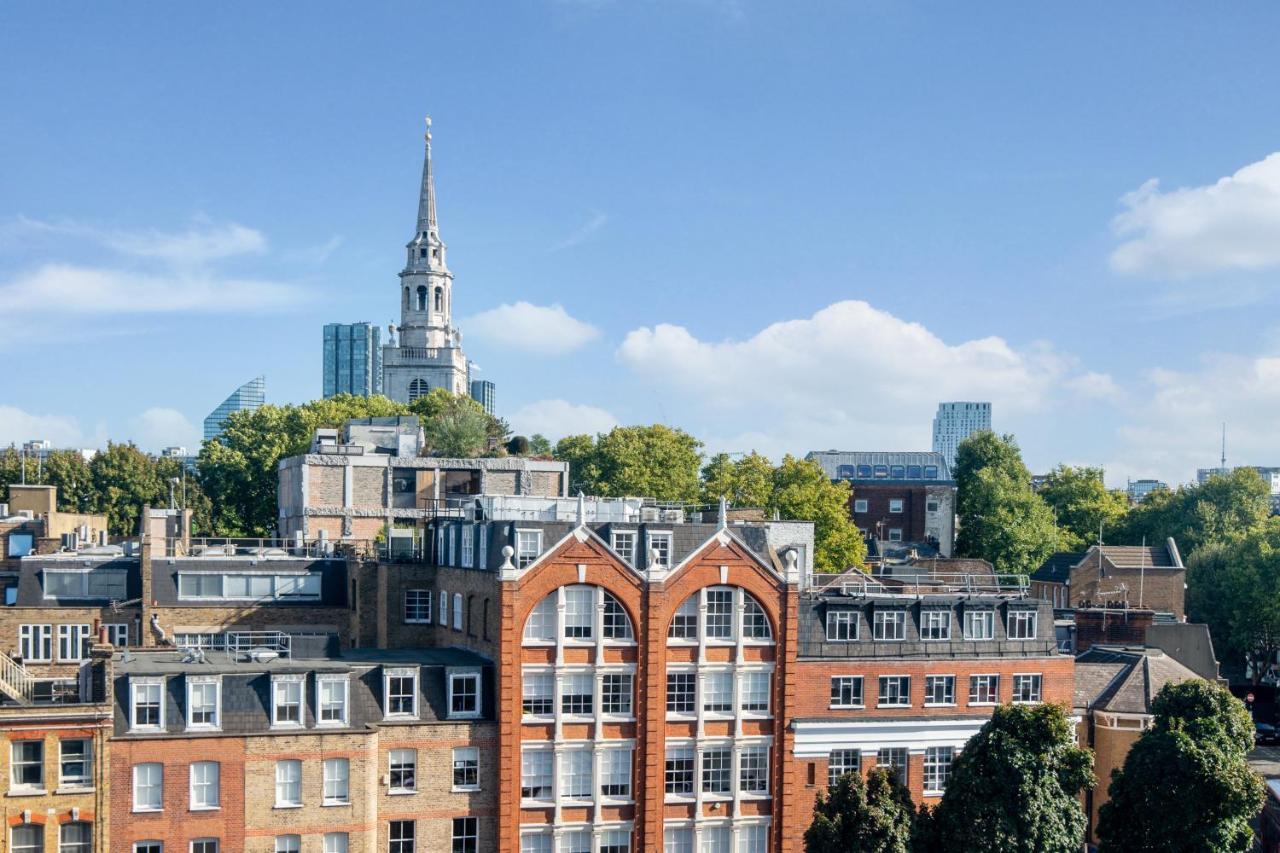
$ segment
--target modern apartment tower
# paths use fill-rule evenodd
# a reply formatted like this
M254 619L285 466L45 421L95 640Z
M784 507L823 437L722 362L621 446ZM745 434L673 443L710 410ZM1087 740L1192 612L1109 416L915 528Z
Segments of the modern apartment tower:
M949 469L954 468L956 452L959 444L970 435L978 431L991 429L991 402L968 402L940 402L933 423L933 451L944 455Z
M393 338L383 348L383 393L395 401L407 403L426 395L432 388L443 388L454 394L464 396L470 393L468 362L461 348L461 332L451 323L453 275L447 266L446 247L439 234L432 166L430 121L428 117L423 173L415 234L407 245L407 262L400 274L401 321L398 340Z
M259 376L240 386L203 420L204 441L210 440L220 434L227 419L233 412L256 409L265 403L265 378Z
M486 412L492 415L495 411L496 386L493 382L486 380L474 380L470 384L471 397L475 400L480 403Z
M323 397L328 398L343 393L362 396L382 394L382 352L380 344L380 330L376 325L366 322L350 324L331 323L324 326L323 337Z

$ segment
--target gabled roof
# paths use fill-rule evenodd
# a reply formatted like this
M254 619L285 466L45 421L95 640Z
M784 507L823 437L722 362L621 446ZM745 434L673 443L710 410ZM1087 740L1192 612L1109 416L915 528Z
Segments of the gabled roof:
M1055 583L1065 583L1069 576L1070 569L1080 563L1085 556L1086 552L1056 552L1044 561L1031 575L1030 580Z
M1076 658L1074 707L1130 714L1151 714L1151 701L1166 684L1198 679L1198 674L1157 649L1138 647L1093 646Z

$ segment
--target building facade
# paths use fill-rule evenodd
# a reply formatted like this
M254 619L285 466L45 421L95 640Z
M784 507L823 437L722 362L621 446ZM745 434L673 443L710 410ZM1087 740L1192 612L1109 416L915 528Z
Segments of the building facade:
M260 376L253 379L240 386L206 417L203 423L203 437L206 442L220 434L227 419L233 413L239 411L251 411L265 404L265 378Z
M1186 570L1175 541L1170 537L1163 546L1147 547L1135 546L1093 545L1086 552L1053 554L1030 576L1031 592L1059 609L1070 610L1097 605L1117 606L1149 610L1176 621L1186 621L1185 600Z
M1131 504L1140 503L1156 490L1169 488L1166 482L1153 479L1128 480L1126 492Z
M824 451L808 453L807 458L817 461L830 479L850 483L853 490L849 505L850 517L865 536L895 547L900 543L926 545L943 556L950 556L953 550L955 527L955 485L945 458L939 453L917 452L858 452Z
M940 402L933 423L933 452L942 454L949 469L954 467L957 448L962 441L975 432L991 429L991 403L987 402Z
M491 415L495 413L496 401L496 387L493 382L486 380L473 380L470 384L471 397L481 404L485 411Z
M382 351L380 343L380 330L377 325L366 322L349 324L332 323L324 325L322 350L323 370L323 397L328 398L340 394L363 396L381 395L382 391Z
M452 295L453 275L447 264L447 248L440 237L432 165L430 119L427 118L426 146L415 235L407 245L407 262L400 274L401 321L398 327L399 339L394 338L382 348L383 393L395 401L407 403L426 395L433 388L443 388L456 395L469 395L469 365L461 347L461 333L452 323Z

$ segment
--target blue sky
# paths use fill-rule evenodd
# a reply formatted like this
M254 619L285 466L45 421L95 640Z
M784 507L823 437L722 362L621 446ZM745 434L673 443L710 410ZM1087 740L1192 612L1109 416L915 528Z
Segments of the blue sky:
M272 403L319 396L321 325L331 321L393 321L404 245L413 232L424 113L433 115L440 215L467 352L498 385L499 410L518 431L558 434L660 420L692 430L716 450L925 449L939 399L992 399L998 428L1015 432L1035 470L1063 461L1106 465L1111 482L1147 475L1182 481L1216 460L1221 422L1228 421L1230 462L1280 465L1274 425L1280 417L1280 155L1280 79L1280 6L1270 3L923 4L902 2L774 3L734 0L525 0L510 3L312 4L7 4L0 15L0 356L8 368L0 397L0 444L42 436L76 446L129 437L148 447L197 442L199 420L239 383L265 373Z

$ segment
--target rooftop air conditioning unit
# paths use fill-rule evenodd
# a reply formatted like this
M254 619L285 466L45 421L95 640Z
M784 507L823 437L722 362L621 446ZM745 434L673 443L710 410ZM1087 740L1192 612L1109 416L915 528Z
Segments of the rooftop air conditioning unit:
M665 522L672 522L679 523L683 521L683 511L678 509L669 509L661 511L661 520Z
M640 515L641 515L641 522L658 522L660 515L660 511L655 507L642 507Z

